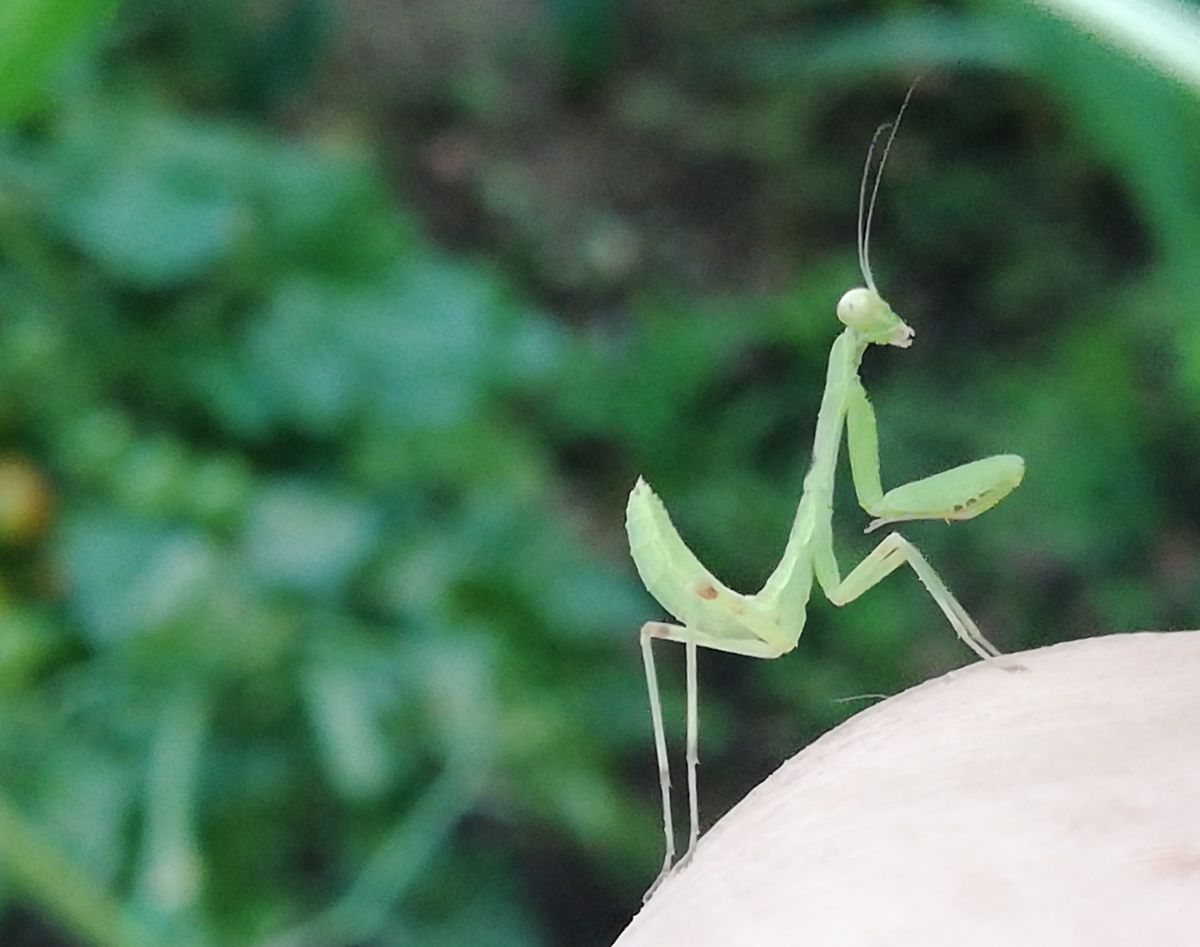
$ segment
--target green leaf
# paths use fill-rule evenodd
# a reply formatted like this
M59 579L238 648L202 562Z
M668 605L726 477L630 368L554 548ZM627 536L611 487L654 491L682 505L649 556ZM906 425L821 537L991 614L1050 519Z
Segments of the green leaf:
M515 372L526 377L543 375L558 353L553 333L532 334L515 328L510 308L494 283L477 270L428 256L415 256L396 265L385 279L355 287L303 277L283 284L245 340L245 361L277 418L315 434L329 434L354 419L370 420L392 430L429 432L467 422L485 408L487 395Z
M378 533L379 521L373 510L360 500L334 494L308 483L295 480L272 484L263 490L249 512L243 540L243 549L250 568L264 583L298 592L317 595L332 595L341 591L372 550Z
M368 676L369 668L360 667L330 654L319 653L309 664L303 678L308 713L328 776L340 795L353 801L377 798L390 784L395 767L396 752L389 745L378 718L379 689Z
M43 94L51 75L87 30L102 22L102 18L116 9L116 0L6 0L0 7L0 126L10 120L32 104L39 94Z
M219 556L214 546L200 535L106 513L91 512L69 518L59 541L59 557L70 593L68 598L85 632L98 644L108 645L158 629L180 618L208 592L217 578Z
M238 233L239 207L226 195L200 192L190 193L174 184L155 168L137 164L115 171L97 182L93 188L77 193L64 209L63 224L78 246L118 279L146 289L169 287L197 275L230 250Z

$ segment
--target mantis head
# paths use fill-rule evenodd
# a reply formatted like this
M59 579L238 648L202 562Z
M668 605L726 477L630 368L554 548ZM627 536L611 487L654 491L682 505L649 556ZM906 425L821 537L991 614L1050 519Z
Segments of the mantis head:
M880 126L873 136L864 166L860 189L857 238L859 262L865 286L852 289L845 293L838 303L837 314L840 321L857 332L869 343L891 345L904 348L910 346L915 333L891 308L877 291L869 260L869 246L871 226L883 171L891 147L916 84L910 87L894 121ZM879 140L884 131L889 131L881 156L868 201L867 193L872 161Z
M837 318L847 326L854 329L869 343L891 345L903 348L909 347L915 334L914 330L902 320L873 288L859 287L846 291L837 304Z

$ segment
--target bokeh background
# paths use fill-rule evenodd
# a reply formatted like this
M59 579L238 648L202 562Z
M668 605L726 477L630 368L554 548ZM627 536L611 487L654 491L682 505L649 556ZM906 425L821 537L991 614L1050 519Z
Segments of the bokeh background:
M884 180L873 240L875 274L886 296L918 331L913 349L869 352L863 375L879 411L885 487L1000 450L1027 457L1027 481L997 509L970 523L906 527L995 643L1009 651L1087 635L1200 624L1200 70L1195 7L1097 2L1082 22L1071 3L874 0L205 0L2 0L0 29L0 942L11 947L400 947L604 947L636 909L660 859L657 789L636 629L661 611L641 590L624 547L623 501L639 472L654 482L699 555L736 588L755 589L778 559L803 479L838 296L857 281L854 238L859 175L869 137L922 76ZM892 693L972 659L907 570L841 611L817 599L797 651L773 663L702 653L702 810L706 827L807 741L863 706L857 695ZM846 479L836 514L844 569L873 546ZM682 742L682 654L664 646L659 656L674 749Z

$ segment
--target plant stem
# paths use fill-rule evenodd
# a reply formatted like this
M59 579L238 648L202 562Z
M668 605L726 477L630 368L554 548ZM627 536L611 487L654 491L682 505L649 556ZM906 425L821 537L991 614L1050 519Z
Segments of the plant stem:
M50 919L72 934L95 947L144 947L152 942L144 931L136 931L131 920L109 893L95 883L74 863L48 841L4 796L0 794L0 870Z
M480 791L481 775L475 768L464 765L451 765L432 783L414 806L386 833L359 876L338 901L308 921L263 943L260 947L335 947L369 940L386 922L390 909L436 853L462 817L474 804Z

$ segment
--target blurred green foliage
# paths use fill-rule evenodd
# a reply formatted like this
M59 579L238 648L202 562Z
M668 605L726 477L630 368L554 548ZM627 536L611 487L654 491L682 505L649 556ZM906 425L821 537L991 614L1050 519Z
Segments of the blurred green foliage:
M57 69L105 13L112 13L116 6L115 0L8 0L0 9L0 122L8 121L25 110L32 108L40 96L47 94L46 77Z
M640 590L622 545L623 496L639 471L656 485L702 556L735 586L753 588L778 557L803 475L838 295L855 281L853 217L864 145L917 72L927 73L888 170L873 245L879 285L919 333L912 352L872 355L863 371L879 412L886 485L999 450L1027 456L1027 483L979 522L908 529L996 643L1009 650L1105 631L1194 625L1200 615L1200 318L1200 111L1195 92L1069 24L1021 5L791 2L665 4L562 0L536 6L423 3L128 4L25 0L0 8L0 78L0 186L0 904L0 941L119 945L604 945L633 910L660 857L654 772L635 629L658 611ZM703 655L704 811L711 820L810 738L854 711L845 696L897 690L968 658L912 577L902 573L841 613L818 601L797 653L774 663ZM849 495L836 511L845 565L871 548ZM678 672L664 659L670 720L682 722Z

